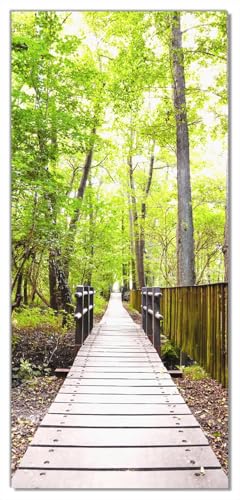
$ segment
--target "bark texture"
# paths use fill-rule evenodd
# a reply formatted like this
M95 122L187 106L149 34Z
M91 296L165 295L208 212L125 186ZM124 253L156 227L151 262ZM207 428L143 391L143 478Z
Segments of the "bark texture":
M177 238L177 255L178 259L177 270L177 285L191 285L195 284L194 245L191 190L190 173L189 139L185 91L184 58L182 46L182 38L180 22L180 13L175 11L172 15L172 36L171 57L173 76L173 94L176 124L177 148L177 172L178 194L178 215Z
M153 148L150 160L148 175L146 185L144 190L143 197L141 204L141 209L140 214L138 214L136 194L133 172L133 166L132 157L130 156L128 160L129 172L129 178L131 197L130 220L130 228L134 243L135 256L136 268L136 284L137 288L141 288L145 286L145 270L144 265L145 243L145 225L146 215L147 211L146 206L147 199L150 191L152 180L153 175L154 159L154 148L155 144L153 142Z

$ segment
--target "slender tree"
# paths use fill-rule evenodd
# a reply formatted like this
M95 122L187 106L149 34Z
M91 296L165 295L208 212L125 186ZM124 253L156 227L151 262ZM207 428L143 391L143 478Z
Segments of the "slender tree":
M184 57L182 45L182 37L180 21L180 12L175 12L171 15L172 37L170 52L173 76L173 92L176 127L177 174L178 194L178 214L177 237L177 254L178 258L177 269L177 281L178 285L193 285L195 281L194 250L193 221L190 170L189 139L188 124L186 102L186 94L184 68Z

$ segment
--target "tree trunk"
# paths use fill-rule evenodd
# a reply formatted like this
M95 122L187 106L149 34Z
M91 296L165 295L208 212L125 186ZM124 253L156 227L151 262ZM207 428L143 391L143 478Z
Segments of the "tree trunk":
M83 285L87 285L91 286L92 282L93 267L94 251L94 219L93 208L92 189L91 191L92 185L92 181L90 173L89 174L88 185L90 189L89 192L89 197L88 201L89 207L89 216L88 221L89 223L88 228L90 252L90 263L87 264L87 267L85 279L83 283Z
M77 222L79 221L80 213L80 206L75 211L70 223L67 236L65 252L64 253L63 264L64 274L68 280L70 262L74 249L75 236L77 228ZM92 144L90 149L86 156L82 175L78 189L77 195L76 199L83 199L84 194L92 163L94 147L94 143L96 134L96 130L97 129L93 128L92 133Z
M144 196L144 200L141 205L141 213L140 226L139 249L139 281L144 284L141 286L145 286L146 282L145 269L144 263L145 245L145 227L146 215L147 211L146 206L147 199L150 191L152 181L153 173L154 160L154 156L155 140L153 143L153 150L151 155L148 175L147 182L145 189Z
M136 269L136 285L138 289L144 286L141 273L140 266L139 240L139 226L137 209L137 205L133 175L133 170L132 157L130 156L128 160L129 170L129 176L131 196L131 203L132 221L133 237L135 257Z
M22 297L22 288L23 276L23 272L21 271L18 275L16 290L15 298L15 302L17 302L19 297L23 298Z
M193 230L192 203L191 196L190 168L189 141L185 91L184 60L182 45L182 37L180 23L180 13L175 11L172 15L172 46L170 51L173 73L174 102L176 125L177 147L177 172L178 194L178 214L177 237L177 255L178 259L177 270L177 285L195 285L194 247Z
M129 215L129 221L130 241L130 253L131 257L130 266L131 272L132 288L135 290L137 288L136 279L136 265L134 257L135 252L135 248L134 225L132 209L131 205L130 196L128 195Z
M125 233L124 214L124 212L122 212L122 227L121 225L122 233L122 258L122 282L123 290L125 291L129 290L129 270L127 261L125 253L124 235Z
M51 249L49 253L49 283L50 303L50 307L55 310L58 310L60 306L59 301L58 294L56 266L55 257L55 252Z
M23 300L25 305L28 305L28 277L27 274L24 278L23 285Z

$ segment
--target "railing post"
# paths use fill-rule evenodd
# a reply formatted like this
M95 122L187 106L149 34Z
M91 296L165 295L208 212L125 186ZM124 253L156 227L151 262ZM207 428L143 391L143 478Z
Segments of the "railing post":
M89 287L90 295L89 294L90 311L89 310L90 322L89 331L90 333L93 327L93 321L94 303L94 289L93 287Z
M83 308L83 343L87 337L89 333L89 286L84 286Z
M83 342L83 286L79 284L76 288L76 294L75 292L76 300L76 304L75 319L76 323L75 336L75 353L77 353Z
M160 298L161 296L160 287L153 287L152 290L153 293L152 298L152 306L153 314L152 318L153 326L153 344L158 353L159 355L160 353L161 342L160 331L160 321L162 318L160 314Z
M147 332L147 312L145 308L146 306L146 292L147 288L146 287L142 287L141 295L142 299L141 310L142 308L142 327L145 333Z
M146 289L146 297L147 315L147 335L150 341L153 343L153 336L152 319L151 314L149 311L149 309L152 313L152 288L148 287Z

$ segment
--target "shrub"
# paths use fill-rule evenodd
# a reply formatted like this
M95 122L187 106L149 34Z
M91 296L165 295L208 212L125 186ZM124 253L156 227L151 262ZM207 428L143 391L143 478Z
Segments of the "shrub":
M191 366L186 367L182 367L183 369L184 374L185 374L192 380L199 380L207 378L209 378L209 376L201 366L195 363Z
M33 379L35 377L43 375L49 375L51 372L51 368L49 368L47 363L43 363L42 365L36 365L32 363L28 360L23 358L20 359L20 364L18 367L14 367L12 371L13 371L13 379L20 381Z
M98 293L97 292L94 296L94 314L98 315L99 314L103 314L106 308L107 302L105 298Z
M56 313L53 309L49 308L31 307L24 306L20 309L13 310L12 320L13 326L20 329L28 328L32 328L46 326L50 326L54 329L57 330L61 329L62 321L62 315Z
M161 346L161 358L164 363L169 367L171 366L175 366L179 361L179 356L180 350L172 343L168 340Z

